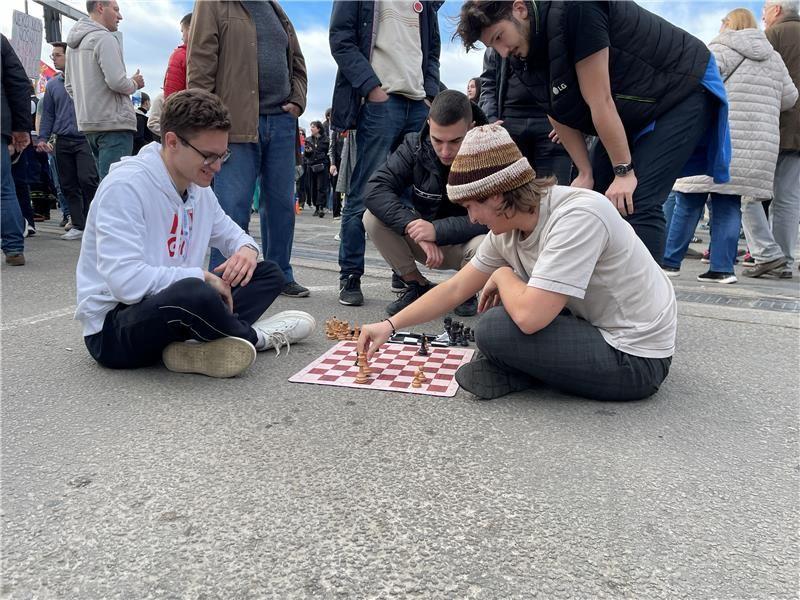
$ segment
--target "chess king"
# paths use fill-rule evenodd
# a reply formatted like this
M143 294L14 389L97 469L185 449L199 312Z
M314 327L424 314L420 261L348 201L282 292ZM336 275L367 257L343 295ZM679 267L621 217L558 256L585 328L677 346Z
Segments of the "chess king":
M589 190L555 185L553 178L538 178L504 128L495 124L469 130L450 169L447 187L449 200L465 208L472 222L488 226L489 232L470 261L458 273L388 319L363 326L357 348L371 357L395 330L435 320L480 291L479 310L482 315L474 331L479 357L459 369L455 379L464 389L485 400L544 384L566 393L592 399L621 401L642 399L653 395L667 376L675 346L677 307L672 286L633 230L604 195Z

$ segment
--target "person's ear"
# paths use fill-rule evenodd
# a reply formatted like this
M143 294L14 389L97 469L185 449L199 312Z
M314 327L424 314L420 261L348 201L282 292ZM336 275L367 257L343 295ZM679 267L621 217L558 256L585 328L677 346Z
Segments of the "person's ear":
M526 0L513 0L512 14L517 20L522 21L527 21L529 16L528 6Z

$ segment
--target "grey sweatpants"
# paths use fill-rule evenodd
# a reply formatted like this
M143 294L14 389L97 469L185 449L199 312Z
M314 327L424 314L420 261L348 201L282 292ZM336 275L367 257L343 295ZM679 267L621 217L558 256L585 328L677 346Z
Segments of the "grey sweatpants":
M796 258L795 249L798 238L798 223L800 223L800 151L782 151L779 156L776 166L774 185L774 196L770 208L770 217L768 221L760 202L751 202L743 206L742 217L743 225L750 251L757 263L765 263L785 256L788 261L785 269L792 269Z
M619 401L644 399L655 393L669 372L671 358L643 358L624 353L610 346L595 327L586 321L571 314L562 313L547 327L531 335L521 331L501 305L487 311L481 318L475 330L476 344L485 357L505 370L521 373L563 392L596 400Z

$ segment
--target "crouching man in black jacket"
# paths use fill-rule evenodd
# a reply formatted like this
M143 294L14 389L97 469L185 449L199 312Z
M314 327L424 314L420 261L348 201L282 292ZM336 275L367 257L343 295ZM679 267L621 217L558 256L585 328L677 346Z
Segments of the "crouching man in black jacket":
M431 289L432 285L418 270L416 262L424 263L428 269L457 270L470 261L487 231L485 226L471 223L465 209L448 200L445 186L451 165L459 150L465 135L473 126L485 124L486 118L478 107L470 103L465 94L452 90L447 90L437 95L431 106L428 119L421 132L408 134L399 146L369 180L365 196L364 226L375 246L396 273L406 282L407 288L400 297L386 307L388 315L394 315ZM477 313L477 299L473 297L455 309L458 316L471 316Z

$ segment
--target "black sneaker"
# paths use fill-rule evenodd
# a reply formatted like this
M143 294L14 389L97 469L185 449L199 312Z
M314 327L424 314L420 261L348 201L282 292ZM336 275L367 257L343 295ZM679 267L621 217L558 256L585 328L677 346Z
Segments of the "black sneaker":
M710 271L697 276L697 280L701 282L728 284L736 283L738 281L734 273Z
M454 309L454 313L459 316L464 317L469 317L477 315L478 300L477 295L475 295L458 306Z
M407 283L407 288L398 299L386 306L386 311L389 316L392 316L398 312L411 304L425 293L432 289L433 285L430 284L424 285L412 281Z
M679 268L663 265L662 270L666 276L671 278L680 276L680 270Z
M408 285L402 277L395 272L392 273L391 287L391 291L397 293L402 293L407 289Z
M531 388L534 379L524 374L506 371L485 358L479 358L457 369L455 377L458 384L467 391L484 400L490 400L511 393Z
M364 299L360 284L360 278L356 275L350 275L345 278L340 280L340 284L339 303L348 306L360 306L364 304Z
M290 297L297 298L308 297L310 293L309 289L299 284L295 280L286 284L285 285L281 293L282 295Z

